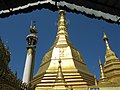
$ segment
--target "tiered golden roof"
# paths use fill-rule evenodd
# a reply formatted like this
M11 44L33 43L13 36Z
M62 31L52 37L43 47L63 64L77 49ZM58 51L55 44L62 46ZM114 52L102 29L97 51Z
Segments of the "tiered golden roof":
M64 10L60 10L59 13L58 27L58 31L55 42L54 43L50 49L45 55L43 58L42 62L38 71L31 83L34 88L35 86L35 90L50 90L57 89L61 90L61 87L66 87L63 89L67 90L65 88L76 90L83 90L89 88L87 87L95 84L95 80L91 73L89 71L81 55L78 50L75 49L71 43L69 37L68 38L67 27L67 22L65 18L65 12ZM59 80L59 78L56 82L56 78L59 76L57 75L61 75L61 79L63 80ZM61 62L59 63L58 64L60 58ZM53 88L54 87L56 88Z
M116 55L111 49L108 42L108 38L106 34L104 33L103 41L104 39L106 46L106 53L105 57L106 63L108 63L112 60L117 61L115 60L119 61L118 57Z
M120 61L118 57L116 55L111 49L108 42L108 38L106 34L104 32L104 37L103 38L105 42L106 46L106 51L105 58L104 69L103 67L104 73L109 82L111 82L115 84L116 85L120 85Z

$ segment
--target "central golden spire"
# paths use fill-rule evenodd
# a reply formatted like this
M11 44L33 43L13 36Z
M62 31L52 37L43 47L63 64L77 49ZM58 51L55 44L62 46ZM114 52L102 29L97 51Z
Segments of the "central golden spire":
M66 29L67 31L67 22L65 18L65 11L63 10L59 10L59 15L58 28L58 34L57 35L65 34L63 35L68 36Z
M65 11L63 10L59 10L59 14L58 25L58 30L55 42L53 46L54 48L54 46L59 47L65 47L69 45L72 46L72 45L69 39L67 31L67 23L65 15Z
M67 22L65 16L65 12L64 10L60 10L59 12L58 27L58 31L55 42L54 43L50 49L45 55L43 58L42 62L39 69L32 82L36 87L36 89L34 90L51 90L56 89L60 90L60 88L67 90L64 88L69 88L78 89L78 87L82 89L95 84L95 80L91 73L89 71L79 51L73 47L69 39L67 31Z

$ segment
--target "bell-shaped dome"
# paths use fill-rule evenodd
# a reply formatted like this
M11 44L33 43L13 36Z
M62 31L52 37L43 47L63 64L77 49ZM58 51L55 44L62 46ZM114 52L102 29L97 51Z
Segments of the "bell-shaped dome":
M84 84L85 86L90 85L94 85L94 78L89 71L80 53L77 49L75 49L70 41L69 36L68 38L67 27L67 22L65 18L65 12L64 10L60 10L59 14L58 27L58 32L56 36L56 39L54 43L50 49L45 55L43 58L42 62L39 69L32 82L36 87L37 88L35 89L44 87L44 89L43 90L54 88L58 88L63 87L64 84L65 85L79 87ZM61 75L58 75L58 73L62 73L62 80L55 80ZM60 85L58 84L62 85L62 86L58 86L56 87L56 85ZM61 63L57 63L59 62L60 59L61 61ZM51 88L47 88L48 85ZM61 69L61 70L58 69L62 68ZM58 79L60 79L59 77ZM77 82L76 80L77 78ZM65 82L62 82L63 81Z

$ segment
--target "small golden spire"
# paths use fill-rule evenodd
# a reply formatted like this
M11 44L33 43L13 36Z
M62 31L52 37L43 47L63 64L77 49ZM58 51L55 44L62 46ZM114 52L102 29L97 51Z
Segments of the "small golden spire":
M56 78L58 78L64 83L65 82L64 77L62 72L61 63L61 59L59 57L58 64L59 62L58 71L58 77Z
M31 33L36 34L37 32L36 25L36 21L31 21L30 30Z
M99 65L102 65L102 63L100 59L100 56L99 58Z
M64 14L65 14L65 10L59 10L59 14L63 13Z
M108 38L106 34L104 32L103 40L105 41L106 45L106 49L108 49L109 51L110 47L108 43Z
M61 88L59 86L57 87L58 84L61 84L62 88L65 88L65 90L68 88L65 81L62 70L61 63L61 58L59 58L58 63L59 63L57 75L56 79L54 83L53 88Z
M103 70L102 63L100 59L100 58L99 56L99 61L100 73L100 79L103 80L105 79L104 71Z
M63 26L67 27L66 26L66 22L65 15L65 11L63 10L59 10L59 16L58 27Z
M102 32L104 33L103 39L105 42L107 40L108 42L108 38L106 34L105 33L106 32Z
M97 78L96 80L96 75L94 75L95 83L96 87L98 85Z
M67 29L67 25L66 27L67 23L67 22L65 18L65 11L63 10L59 10L59 14L58 27L58 35L63 34L67 36L68 36L67 31L66 32Z

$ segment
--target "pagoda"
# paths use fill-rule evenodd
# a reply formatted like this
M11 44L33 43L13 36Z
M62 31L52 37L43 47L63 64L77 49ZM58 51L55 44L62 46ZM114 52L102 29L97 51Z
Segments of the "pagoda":
M106 45L106 49L105 60L103 71L104 69L104 73L110 83L111 82L115 84L115 85L119 85L120 87L120 61L116 54L115 55L115 51L114 53L110 47L109 43L108 42L108 38L106 34L104 33L103 41L104 40Z
M65 11L63 10L59 10L58 30L56 37L56 39L54 43L47 53L45 55L43 58L42 62L38 71L31 82L31 86L32 90L88 90L88 87L94 85L95 85L95 79L89 71L79 51L73 47L72 43L70 41L67 31L67 22L65 16Z

